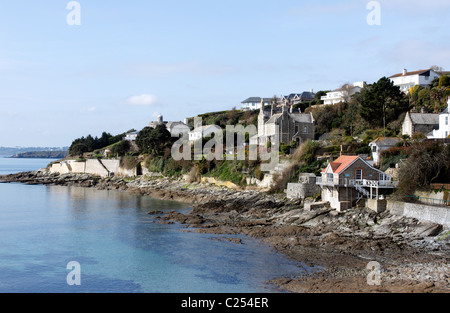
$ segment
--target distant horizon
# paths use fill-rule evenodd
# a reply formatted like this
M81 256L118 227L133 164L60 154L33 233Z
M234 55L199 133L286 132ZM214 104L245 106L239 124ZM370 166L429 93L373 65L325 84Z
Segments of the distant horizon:
M203 0L185 1L148 1L130 4L122 2L107 3L98 0L58 1L53 0L35 1L16 0L3 3L0 12L0 71L0 101L2 108L0 119L1 144L7 146L68 146L74 139L87 135L100 136L103 131L113 134L120 134L132 128L140 130L161 113L167 121L179 121L205 113L239 108L242 101L250 97L271 97L306 91L334 90L347 83L362 81L372 83L400 72L405 68L409 71L427 69L434 65L450 70L449 0L392 0L388 1L334 0L261 2L256 0L217 2Z

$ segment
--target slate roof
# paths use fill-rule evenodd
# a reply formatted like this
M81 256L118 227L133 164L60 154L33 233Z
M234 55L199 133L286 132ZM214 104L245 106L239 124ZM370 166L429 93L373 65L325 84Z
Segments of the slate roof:
M414 125L439 125L439 114L423 113L410 113L410 116L412 121Z
M375 144L375 145L384 146L395 146L398 142L403 141L399 138L393 137L380 137L370 143L370 145Z
M313 119L311 115L312 114L293 113L288 113L294 120L300 123L313 123ZM266 123L276 123L278 119L282 116L283 113L276 113L278 114L274 114Z
M241 102L241 103L245 104L243 103L260 103L263 98L264 100L264 102L267 103L271 101L271 98L252 97L249 98Z
M300 97L303 99L313 99L315 98L315 94L312 92L306 92L306 91L302 93L301 92Z
M284 96L286 99L290 101L291 100L297 96L301 99L314 99L315 95L314 93L305 91L301 93L291 93L290 95L286 96Z

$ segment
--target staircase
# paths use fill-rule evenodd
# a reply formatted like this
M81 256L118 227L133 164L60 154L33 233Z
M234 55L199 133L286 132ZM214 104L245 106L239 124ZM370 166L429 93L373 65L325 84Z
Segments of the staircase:
M97 159L98 161L106 171L107 172L107 176L109 177L112 176L110 171L109 170L103 163L101 160L102 159Z
M357 202L361 200L364 197L368 198L370 194L369 192L360 185L356 183L356 184L353 185L358 192Z

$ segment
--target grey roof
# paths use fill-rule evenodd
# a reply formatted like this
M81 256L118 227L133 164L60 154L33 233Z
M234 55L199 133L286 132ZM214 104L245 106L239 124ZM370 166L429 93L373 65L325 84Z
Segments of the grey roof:
M275 123L278 119L279 118L281 117L282 113L277 113L279 114L275 114L265 123Z
M413 124L418 125L439 125L439 114L421 113L410 113L411 121L412 119Z
M313 118L311 114L303 114L299 113L295 114L296 113L290 115L298 122L303 123L313 123Z
M303 99L313 99L315 98L315 94L312 92L305 92L307 91L304 92L299 96Z
M311 92L303 91L305 92L299 93L292 93L289 95L284 97L287 99L290 100L294 98L297 96L302 99L314 99L315 94Z
M288 113L290 117L294 119L296 122L303 123L313 123L313 120L311 114L293 113ZM277 113L279 114L275 114L265 123L276 123L277 120L281 117L283 113Z
M271 100L271 98L252 97L249 98L241 102L242 103L260 103L262 99L263 99L265 103L270 102Z
M402 139L395 137L380 137L370 143L369 145L388 146L395 146L398 142L402 141Z

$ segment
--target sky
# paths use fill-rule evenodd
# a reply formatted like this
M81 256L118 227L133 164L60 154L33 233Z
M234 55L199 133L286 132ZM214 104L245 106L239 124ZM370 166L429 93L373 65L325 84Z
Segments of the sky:
M161 113L166 121L177 121L203 113L238 108L247 97L271 97L312 90L332 90L349 82L364 81L371 83L400 72L405 68L411 71L438 65L450 71L450 1L446 0L341 0L265 0L191 1L173 0L158 1L81 0L77 1L55 0L0 0L0 146L68 146L76 138L87 135L100 136L104 130L114 135L133 129L140 130Z

